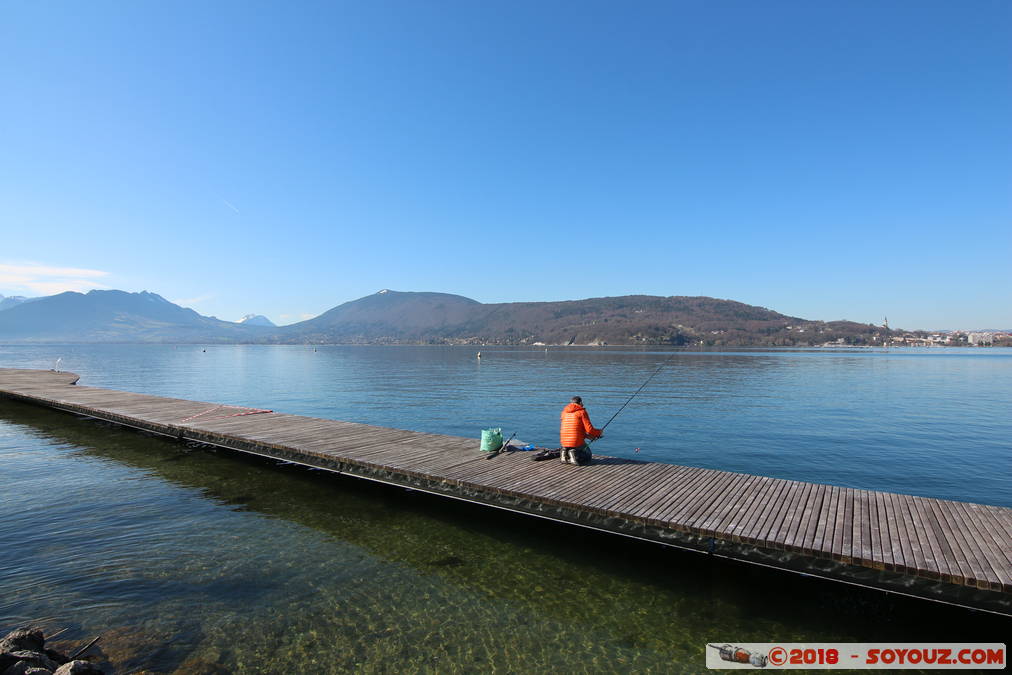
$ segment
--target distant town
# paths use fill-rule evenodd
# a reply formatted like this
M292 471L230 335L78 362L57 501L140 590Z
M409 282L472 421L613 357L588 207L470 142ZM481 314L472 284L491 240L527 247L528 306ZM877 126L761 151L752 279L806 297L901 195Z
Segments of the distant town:
M885 326L882 333L875 333L870 340L866 340L863 344L873 346L877 343L883 346L922 347L942 346L953 347L963 346L982 347L1012 347L1012 331L975 331L959 330L934 332L916 331L903 332L891 331ZM855 346L853 342L848 343L845 338L840 338L835 341L824 343L823 347Z

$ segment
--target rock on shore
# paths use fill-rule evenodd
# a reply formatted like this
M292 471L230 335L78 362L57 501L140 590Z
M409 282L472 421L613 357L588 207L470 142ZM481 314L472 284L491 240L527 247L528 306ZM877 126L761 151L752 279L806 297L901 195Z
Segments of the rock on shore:
M103 675L103 671L86 660L71 660L65 655L45 647L45 636L42 628L30 627L14 629L0 640L0 675Z

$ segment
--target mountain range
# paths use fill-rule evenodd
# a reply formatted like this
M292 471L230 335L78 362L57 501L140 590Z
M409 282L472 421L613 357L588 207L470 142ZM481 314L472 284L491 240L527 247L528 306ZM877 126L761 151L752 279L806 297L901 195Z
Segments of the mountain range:
M258 314L246 314L236 323L254 326L259 326L276 327L276 325L269 319L265 316Z
M0 313L0 340L11 342L229 342L248 341L263 329L238 324L200 315L193 310L181 307L154 293L147 292L131 293L115 290L94 290L87 293L67 292L23 302Z
M6 296L0 295L0 311L8 309L28 301L34 300L36 298L30 298L23 296Z
M846 321L822 322L787 316L762 307L707 297L637 295L554 302L530 302L485 304L462 296L442 293L382 291L335 307L308 321L277 327L261 315L247 315L242 322L221 321L169 302L155 293L96 290L84 294L71 292L14 303L0 313L0 342L106 342L335 344L672 345L808 345L840 340L848 344L868 344L884 330L876 326Z

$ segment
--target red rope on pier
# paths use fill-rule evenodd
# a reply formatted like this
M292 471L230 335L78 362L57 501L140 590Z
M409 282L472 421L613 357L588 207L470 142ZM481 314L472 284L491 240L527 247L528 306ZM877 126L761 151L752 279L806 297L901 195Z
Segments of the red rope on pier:
M272 410L251 408L240 406L233 406L221 404L181 420L180 423L184 423L218 410L223 409L233 409L243 411L230 414L204 418L205 419L218 419L264 413L272 413Z

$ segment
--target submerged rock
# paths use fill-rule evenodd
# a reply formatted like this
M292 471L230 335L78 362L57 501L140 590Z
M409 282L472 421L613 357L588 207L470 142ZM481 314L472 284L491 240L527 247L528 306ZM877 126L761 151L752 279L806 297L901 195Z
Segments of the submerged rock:
M54 650L48 648L43 650L43 653L56 663L61 665L67 663L70 659L66 656Z
M0 653L25 650L32 651L43 651L45 639L42 628L19 628L12 631L0 640Z
M59 664L50 659L45 653L38 651L21 650L10 652L11 655L18 658L19 663L23 663L33 667L43 668L51 672L58 668Z
M19 661L7 668L1 675L52 675L52 671L46 669L31 665L26 661Z
M56 673L63 675L102 675L103 671L89 662L82 660L70 661L68 657L54 650L45 648L45 638L42 628L18 628L0 639L0 675L52 675Z
M174 671L174 675L228 675L231 671L214 661L198 657L191 657L185 661Z
M0 675L1 675L11 666L12 666L18 662L17 658L8 653L0 653Z

